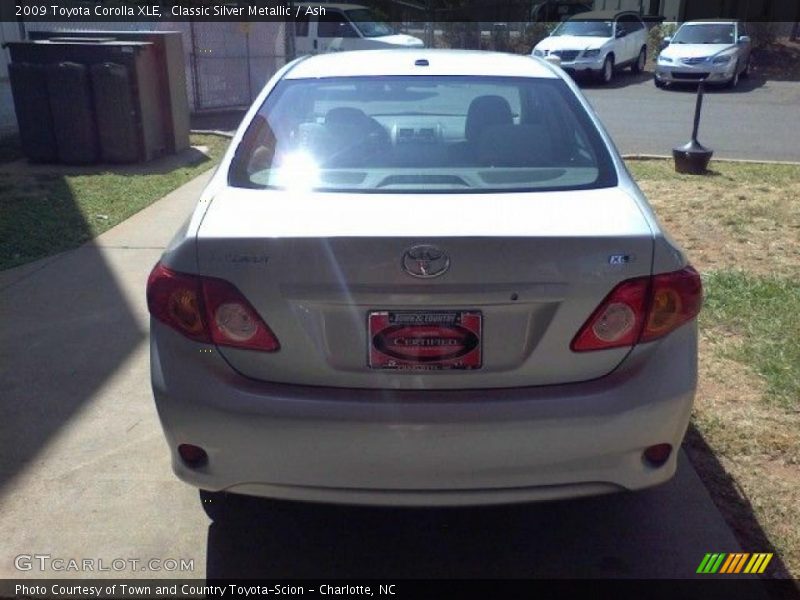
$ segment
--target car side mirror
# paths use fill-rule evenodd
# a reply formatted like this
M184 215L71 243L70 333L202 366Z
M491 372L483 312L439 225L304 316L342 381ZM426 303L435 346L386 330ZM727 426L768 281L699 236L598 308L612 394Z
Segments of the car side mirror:
M616 38L622 38L626 36L627 35L627 31L623 29L624 30L618 30L616 34Z
M665 46L669 45L671 43L672 39L672 37L671 36L667 36L663 38L662 43Z
M745 35L744 36L740 36L737 41L741 44L747 44L751 42L751 38L749 36Z

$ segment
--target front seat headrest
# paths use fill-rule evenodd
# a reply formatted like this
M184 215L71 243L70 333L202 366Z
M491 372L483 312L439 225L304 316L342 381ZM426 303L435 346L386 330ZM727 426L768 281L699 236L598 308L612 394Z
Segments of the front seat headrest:
M477 97L470 103L465 124L465 136L468 141L477 141L482 132L488 127L509 125L513 124L513 115L508 101L500 95L485 95Z

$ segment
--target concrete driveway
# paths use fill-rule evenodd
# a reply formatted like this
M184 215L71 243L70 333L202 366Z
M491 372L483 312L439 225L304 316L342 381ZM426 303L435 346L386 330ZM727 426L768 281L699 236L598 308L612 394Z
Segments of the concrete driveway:
M232 523L209 525L195 491L173 477L150 393L147 340L148 322L144 293L147 274L174 231L190 211L206 176L190 183L80 249L0 274L0 387L4 395L0 408L0 577L89 577L98 575L203 577L254 576L325 576L518 577L545 576L690 577L706 551L737 551L738 545L691 466L682 455L678 476L665 486L645 492L549 504L457 510L386 509L250 502ZM22 554L67 559L102 559L107 567L114 559L194 560L194 571L152 572L130 567L108 573L15 570L14 558Z
M754 76L742 80L736 89L709 88L704 100L699 136L701 143L715 151L715 157L724 158L787 161L800 161L800 82L765 80ZM685 85L662 90L654 86L651 72L637 76L622 71L608 87L581 81L581 87L613 138L619 150L625 154L649 154L670 155L673 147L685 144L691 136L696 100L696 86Z

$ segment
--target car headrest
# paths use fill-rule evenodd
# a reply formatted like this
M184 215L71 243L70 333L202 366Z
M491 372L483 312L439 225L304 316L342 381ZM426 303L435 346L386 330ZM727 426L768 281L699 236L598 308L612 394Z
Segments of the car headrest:
M485 95L477 97L470 103L465 124L465 136L468 141L476 141L480 135L489 126L513 125L513 115L508 101L500 95Z

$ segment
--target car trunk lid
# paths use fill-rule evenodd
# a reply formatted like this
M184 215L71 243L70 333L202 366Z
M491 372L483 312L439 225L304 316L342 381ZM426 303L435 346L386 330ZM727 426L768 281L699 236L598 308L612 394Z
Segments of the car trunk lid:
M630 349L624 348L577 354L569 349L573 336L611 289L622 280L651 273L653 235L635 200L617 188L584 191L486 194L400 194L290 193L270 190L225 189L212 202L199 229L197 242L199 274L226 279L238 287L274 331L281 343L280 352L266 353L219 347L230 365L245 376L266 381L344 387L387 388L476 388L532 386L589 380L609 373L624 359ZM467 370L390 370L371 368L370 313L480 315L480 367ZM421 279L404 269L404 253L418 245L434 247L449 257L449 268L439 276Z

